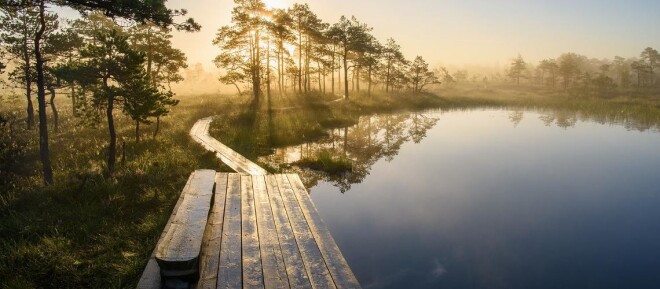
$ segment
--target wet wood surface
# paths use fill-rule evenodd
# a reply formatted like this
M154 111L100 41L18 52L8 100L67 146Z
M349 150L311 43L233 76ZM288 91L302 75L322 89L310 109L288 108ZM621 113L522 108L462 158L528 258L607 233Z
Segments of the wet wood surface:
M201 243L200 274L199 284L192 284L192 288L360 288L360 285L320 216L307 191L297 175L247 175L235 173L219 173L214 175L215 186L210 211ZM160 288L160 279L152 275L158 271L158 265L150 262L145 271L139 288ZM172 227L169 223L163 236L167 236ZM184 208L180 203L175 210L179 215L176 209Z

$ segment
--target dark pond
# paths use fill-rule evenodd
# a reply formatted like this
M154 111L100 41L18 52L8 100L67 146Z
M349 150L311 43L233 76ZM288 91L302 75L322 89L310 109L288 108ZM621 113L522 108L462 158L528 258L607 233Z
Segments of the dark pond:
M302 174L311 188L312 198L363 288L660 288L660 134L655 126L638 126L634 121L601 119L560 112L516 111L488 109L480 110L387 115L364 118L354 127L333 130L330 137L318 142L278 150L268 161L284 164L326 149L353 160L352 173L331 177L307 171Z

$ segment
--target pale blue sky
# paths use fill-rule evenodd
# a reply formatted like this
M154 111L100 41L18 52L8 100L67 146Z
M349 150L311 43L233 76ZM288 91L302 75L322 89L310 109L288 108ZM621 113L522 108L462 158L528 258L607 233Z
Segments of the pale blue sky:
M468 65L486 65L490 66L507 63L510 58L520 53L528 60L535 61L549 57L555 57L562 52L571 51L598 58L611 58L617 55L628 57L637 56L643 48L650 46L660 49L660 1L640 0L625 1L621 0L481 0L435 0L311 0L305 1L325 22L336 22L341 15L354 15L374 28L373 33L382 41L389 37L395 38L401 45L408 59L421 54L433 65L440 63L453 66ZM204 26L201 32L194 34L176 33L175 45L187 52L191 63L200 62L212 68L211 61L218 52L210 43L218 27L228 24L233 0L170 0L167 5L173 8L185 8L189 10L189 14ZM297 1L289 0L267 0L271 5L286 7Z

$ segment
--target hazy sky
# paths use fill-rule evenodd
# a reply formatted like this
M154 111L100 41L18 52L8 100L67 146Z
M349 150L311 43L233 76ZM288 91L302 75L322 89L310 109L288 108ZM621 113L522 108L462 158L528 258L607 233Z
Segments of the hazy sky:
M643 48L650 46L660 49L660 1L641 0L481 0L310 0L305 2L326 22L334 23L343 15L353 15L373 28L373 33L382 41L389 37L396 38L408 59L420 54L433 65L442 64L455 66L466 65L503 65L520 52L528 60L535 61L548 57L554 57L563 52L570 51L598 58L611 58L617 55L628 57L637 56ZM199 62L208 67L212 67L211 61L218 52L211 42L218 28L229 23L231 9L234 4L232 0L170 0L167 5L172 8L185 8L203 27L202 31L194 34L176 33L174 44L185 51L191 63ZM269 6L288 7L297 1L289 0L268 0Z

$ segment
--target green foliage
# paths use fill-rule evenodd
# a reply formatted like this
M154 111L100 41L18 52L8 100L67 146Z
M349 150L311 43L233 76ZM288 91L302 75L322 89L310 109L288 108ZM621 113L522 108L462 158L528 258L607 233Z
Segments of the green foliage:
M187 59L184 53L180 50L172 47L170 29L167 29L150 24L143 24L145 25L134 26L127 31L132 48L145 54L146 61L145 66L147 76L151 81L153 86L157 86L161 84L166 84L169 88L171 83L181 82L183 78L180 74L180 70L187 67Z
M235 0L236 5L232 11L232 23L219 29L213 42L220 48L220 53L213 62L222 70L221 82L235 86L240 95L242 86L247 84L257 98L264 89L270 97L271 83L276 73L279 94L286 95L288 87L301 94L307 94L314 90L325 93L329 76L330 91L335 94L336 83L343 83L341 90L347 99L350 93L360 93L363 81L367 83L369 95L377 84L384 83L385 92L399 92L406 88L417 93L426 85L437 81L433 71L423 71L424 76L416 75L415 83L410 79L410 62L405 59L398 44L390 38L384 46L371 34L372 28L354 17L341 16L337 23L331 24L323 22L310 8L308 4L295 4L287 10L278 9L268 10L262 0ZM313 83L318 84L318 90L313 87ZM272 68L276 66L276 72Z
M143 0L121 1L97 0L54 0L59 5L68 6L84 13L92 11L101 11L108 17L113 18L117 17L127 19L141 23L151 22L162 27L168 27L173 26L179 30L192 31L199 31L201 26L191 18L189 18L182 22L176 22L174 17L185 16L188 12L184 9L177 10L167 8L165 5L166 0ZM5 2L25 2L20 0L2 0Z
M133 120L140 123L151 123L150 118L160 117L166 115L169 111L169 107L174 106L178 104L178 100L173 99L174 94L170 92L162 92L153 86L145 74L132 79L126 83L123 88L126 92L123 103L122 110Z
M293 163L293 164L301 167L319 171L322 171L332 175L340 174L349 172L353 169L352 161L344 156L336 156L333 151L327 150L321 150L316 153L315 158L304 158L300 160Z
M410 66L408 74L411 84L413 93L421 93L425 86L431 84L438 84L439 82L438 78L435 75L435 73L429 70L428 64L421 56L417 56Z
M520 78L523 77L523 73L527 70L527 64L524 60L521 55L519 55L514 59L512 61L509 69L508 76L516 81L517 85L520 85Z
M13 286L24 286L28 288L134 288L189 174L195 169L206 168L222 171L231 170L191 139L188 134L190 128L197 119L214 114L215 108L224 105L224 101L214 97L184 98L180 108L163 119L163 136L157 139L147 139L139 143L126 141L125 161L119 164L113 177L106 177L102 174L105 140L107 132L90 127L81 127L72 115L64 113L60 132L52 134L53 163L55 170L55 185L49 187L42 185L38 175L38 147L34 131L24 130L25 126L11 117L11 113L1 112L9 122L0 127L0 146L11 150L0 149L0 157L10 157L13 161L2 159L2 166L11 166L8 171L2 167L0 183L0 257L0 288L18 288ZM132 134L131 119L119 116L117 123L119 139L128 139ZM7 134L11 123L13 131Z

